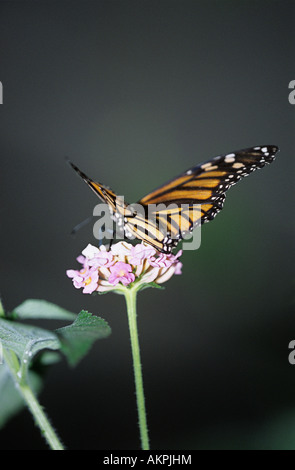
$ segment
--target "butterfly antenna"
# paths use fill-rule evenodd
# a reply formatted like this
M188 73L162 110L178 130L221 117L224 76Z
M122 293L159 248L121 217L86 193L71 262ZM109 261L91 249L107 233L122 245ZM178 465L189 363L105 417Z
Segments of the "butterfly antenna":
M71 233L71 235L75 235L80 229L87 225L92 221L94 216L93 215L89 217L75 226L72 230Z
M65 157L65 158L67 162L78 174L85 182L91 182L91 179L84 173L73 163L72 163L68 157Z

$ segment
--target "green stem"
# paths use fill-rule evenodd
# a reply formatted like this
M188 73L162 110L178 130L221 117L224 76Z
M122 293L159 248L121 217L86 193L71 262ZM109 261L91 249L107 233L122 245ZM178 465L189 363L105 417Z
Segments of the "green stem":
M52 450L65 450L58 438L47 417L39 403L31 389L28 385L22 385L20 388L21 393L26 402L27 405L35 419L36 422L49 445Z
M19 362L17 357L13 351L3 349L3 356L18 389L28 408L31 412L42 434L45 438L51 450L64 450L64 448L51 425L46 415L25 378L18 374L21 370L19 366Z
M139 343L138 336L137 324L136 301L136 289L124 289L124 293L126 301L131 344L133 360L134 376L135 379L136 395L138 414L142 450L149 450L149 440L148 435L144 395L142 374Z

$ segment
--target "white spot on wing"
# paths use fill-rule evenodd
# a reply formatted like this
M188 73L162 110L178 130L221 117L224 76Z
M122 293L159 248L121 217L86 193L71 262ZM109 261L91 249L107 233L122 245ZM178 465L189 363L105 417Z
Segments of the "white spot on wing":
M218 166L216 165L214 166L210 165L210 167L205 168L205 171L209 171L218 169Z
M233 168L243 168L244 166L244 164L239 162L233 164Z
M224 162L225 161L227 163L231 163L235 161L235 154L231 153L233 154L230 154L226 155Z
M210 162L208 163L204 163L206 164L201 165L201 168L205 170L206 169L211 167L212 165L212 163Z

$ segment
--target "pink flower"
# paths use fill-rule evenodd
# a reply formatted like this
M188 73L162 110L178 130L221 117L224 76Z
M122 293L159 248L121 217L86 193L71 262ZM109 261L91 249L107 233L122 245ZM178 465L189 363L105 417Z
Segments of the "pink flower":
M175 270L174 274L177 275L181 275L182 273L182 268L183 264L179 261L176 263Z
M137 265L142 264L142 260L149 258L155 254L156 250L152 247L142 243L140 244L135 245L137 246L132 246L131 251L129 257L130 261L133 265Z
M110 267L110 269L111 275L110 275L108 280L111 284L116 285L120 282L125 286L129 284L135 280L135 276L132 272L132 268L131 265L125 263L120 261L118 261L114 266Z
M174 274L177 275L181 275L182 273L182 268L183 264L177 259L182 255L183 251L182 250L178 250L180 251L175 255L171 254L169 255L169 259L172 261L175 268Z
M84 256L80 255L79 255L76 260L81 264L84 266L85 264L86 258Z
M109 252L100 252L100 253L95 256L95 257L88 261L88 265L91 266L97 267L97 268L101 266L108 267L112 266L115 263L113 255Z
M111 250L112 254L122 261L123 261L129 256L133 246L131 244L124 241L123 242L119 242L114 245L112 245Z
M154 256L151 256L148 261L153 267L165 268L169 268L174 265L174 274L181 274L181 271L182 263L178 261L178 259L182 254L182 250L180 250L176 255L170 254L166 254L168 255L161 253L158 257Z
M114 263L113 258L114 258L112 253L106 250L105 246L101 246L100 249L90 244L88 244L88 246L81 253L85 256L84 261L85 259L84 263L85 265L85 261L88 266L100 267L99 266L109 267ZM76 259L83 264L82 260L83 256L81 256ZM79 261L79 258L81 258L81 261Z
M162 253L157 257L153 256L149 258L149 263L154 267L169 267L173 264L173 260L170 259L169 256Z
M90 259L91 259L96 256L100 252L99 248L96 247L90 244L88 244L86 248L82 251L82 256L83 254L85 258Z
M67 276L72 278L74 286L78 289L82 288L84 293L115 291L121 290L132 283L134 283L139 286L144 284L155 283L160 284L167 281L175 274L181 274L182 263L178 260L182 253L181 249L176 255L159 253L154 248L147 244L141 243L134 246L124 241L113 245L108 252L104 245L98 248L90 244L83 250L77 261L84 267L80 270L67 270Z
M94 268L90 269L86 267L79 271L77 270L67 270L66 274L70 278L72 278L73 282L75 288L80 289L78 288L83 288L83 293L87 293L90 294L96 290L98 286L98 282L99 276L98 271Z
M180 249L176 255L170 254L171 255L167 255L171 261L172 259L174 263L182 254L184 252L181 250Z

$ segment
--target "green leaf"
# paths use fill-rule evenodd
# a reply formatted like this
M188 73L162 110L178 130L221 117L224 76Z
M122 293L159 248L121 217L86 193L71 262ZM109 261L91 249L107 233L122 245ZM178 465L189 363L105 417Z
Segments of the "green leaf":
M8 420L20 411L24 406L24 402L21 396L17 390L8 368L5 362L2 364L0 364L0 398L1 396L0 405L0 429L4 426ZM29 374L29 378L30 384L33 389L36 394L41 390L42 384L41 378L37 374L30 370Z
M37 366L40 365L41 367L53 365L61 360L61 357L60 352L57 352L48 350L44 350L37 359Z
M13 351L18 357L20 361L20 369L13 371L18 374L19 380L25 380L26 373L30 363L35 355L41 350L46 349L56 350L60 349L60 344L57 336L55 333L30 325L25 325L9 320L0 319L0 340L3 347Z
M151 283L146 283L142 284L139 286L138 291L143 290L150 287L153 288L161 289L161 290L165 289L165 287L156 283L157 282L149 282Z
M39 351L46 348L55 350L60 348L59 341L55 333L41 328L30 325L25 325L9 320L5 320L1 318L0 321L0 339L4 348L11 349L17 354L20 359L26 354L30 359Z
M5 311L2 303L1 296L0 298L0 317L3 317L4 319L5 315Z
M61 349L68 359L69 364L76 365L90 349L95 341L98 339L106 338L112 332L106 321L85 311L81 311L73 324L56 330L56 331L61 343Z
M11 313L12 318L19 319L41 319L64 320L74 320L77 316L77 315L62 308L54 304L44 300L32 299L28 299L20 305L14 309Z
M24 405L23 400L19 394L15 385L28 384L36 393L42 388L41 374L48 365L55 363L60 357L62 351L71 365L77 364L89 350L94 342L98 339L105 338L110 334L111 330L107 323L102 319L87 312L83 311L78 315L69 314L76 319L72 324L54 331L49 331L32 325L22 324L11 319L4 319L0 316L0 345L3 349L5 362L0 365L0 427L4 425L10 417L17 413ZM17 313L23 318L28 318L31 300L23 303ZM51 318L65 319L69 315L55 309L56 315L52 315L53 309L50 314ZM38 352L42 353L32 362ZM36 312L31 316L35 318Z
M78 363L91 347L94 342L98 339L106 338L110 334L111 330L107 323L104 320L83 310L79 315L75 317L75 321L69 325L58 329L54 332L30 325L26 325L13 321L0 318L0 339L4 348L14 351L23 366L27 368L29 363L38 352L45 349L56 350L61 350L65 355L72 366Z

